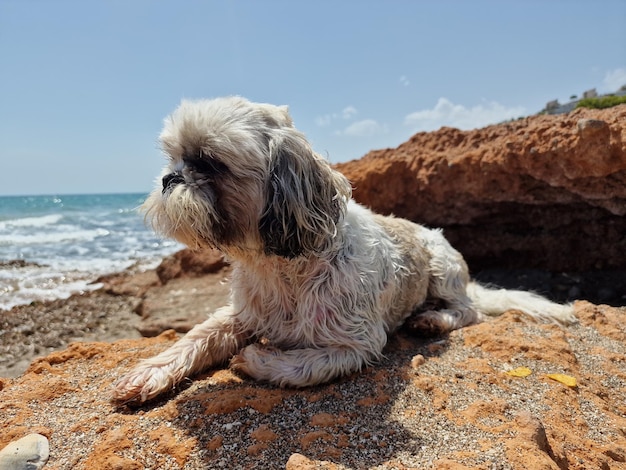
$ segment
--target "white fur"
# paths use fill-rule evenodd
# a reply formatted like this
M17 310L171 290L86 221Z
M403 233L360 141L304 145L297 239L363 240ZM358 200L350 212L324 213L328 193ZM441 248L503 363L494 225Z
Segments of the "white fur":
M147 217L157 231L196 247L217 247L231 259L233 267L232 300L228 307L222 308L163 353L139 363L115 385L114 399L145 401L171 389L184 378L231 359L231 367L254 378L284 386L301 387L321 383L358 370L380 359L388 337L429 298L444 300L446 309L423 312L413 324L429 334L440 334L482 321L484 315L496 315L514 307L535 318L567 324L575 321L571 306L560 306L535 295L518 291L490 290L470 281L464 258L452 248L441 233L399 218L380 216L350 200L351 189L347 180L311 149L303 135L294 127L285 107L253 103L234 97L208 101L184 102L167 121L160 140L169 160L162 182L145 202Z

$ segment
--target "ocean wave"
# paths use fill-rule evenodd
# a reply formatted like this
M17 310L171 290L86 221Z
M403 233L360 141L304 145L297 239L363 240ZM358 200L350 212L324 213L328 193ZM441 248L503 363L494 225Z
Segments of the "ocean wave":
M149 253L138 253L134 256L120 254L120 258L102 257L76 257L70 258L58 257L48 260L49 264L38 264L18 259L0 263L0 315L3 310L9 310L15 306L27 304L34 301L47 301L57 299L64 299L74 294L91 291L100 288L102 284L94 283L101 276L130 270L134 272L139 272L156 268L160 263L165 255L174 251L175 245L159 252Z
M64 231L50 232L40 232L33 234L22 234L18 233L0 234L0 246L5 245L19 245L17 246L44 244L53 244L74 241L83 241L87 242L92 241L99 237L109 236L110 230L99 228L90 230L73 229L68 229Z
M100 276L124 271L130 269L141 271L155 268L163 258L155 257L150 259L121 259L115 260L104 258L96 259L56 260L49 266L43 266L29 263L9 262L0 266L0 311L9 310L15 306L27 304L34 301L47 301L57 299L64 299L74 294L91 291L100 288L101 284L95 282Z
M101 284L93 283L91 277L79 272L71 273L63 273L51 271L45 267L29 267L18 269L20 276L16 277L5 271L0 270L0 306L0 310L9 310L15 306L26 304L36 301L48 301L58 299L65 299L74 294L95 290L101 287Z
M44 216L32 217L26 217L14 219L11 219L0 221L0 231L18 227L43 227L56 224L63 218L63 214L49 214Z
M134 209L141 201L137 194L116 195L74 195L52 198L47 196L22 198L18 197L0 197L0 310L37 300L48 300L66 297L74 293L93 289L92 283L100 276L129 269L133 271L154 268L166 256L181 248L177 242L170 240L161 240L146 228L140 215Z

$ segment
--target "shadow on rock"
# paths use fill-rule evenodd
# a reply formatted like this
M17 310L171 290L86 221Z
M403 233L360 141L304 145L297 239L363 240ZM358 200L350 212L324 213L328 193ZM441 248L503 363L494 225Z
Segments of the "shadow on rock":
M301 454L312 460L333 462L352 468L360 468L365 464L375 466L391 460L400 453L417 453L422 445L420 438L408 430L394 417L396 401L410 383L415 371L411 368L412 359L418 357L421 361L445 351L447 341L439 339L427 340L412 337L402 332L392 338L385 351L386 357L381 363L326 385L302 389L282 389L239 377L226 370L215 371L185 392L177 401L177 418L171 423L196 439L200 448L206 449L202 464L208 468L253 468L256 461L275 462L275 468L284 468L293 453Z

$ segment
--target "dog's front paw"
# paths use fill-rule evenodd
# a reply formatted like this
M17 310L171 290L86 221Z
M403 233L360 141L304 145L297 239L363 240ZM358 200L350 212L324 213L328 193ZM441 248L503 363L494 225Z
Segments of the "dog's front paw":
M258 380L269 380L272 378L269 372L269 364L280 354L280 350L269 346L257 344L251 344L243 349L231 359L230 366L236 371L245 374Z
M119 402L135 402L142 403L155 397L171 388L172 382L164 373L161 367L149 365L141 365L136 367L114 384L112 400Z

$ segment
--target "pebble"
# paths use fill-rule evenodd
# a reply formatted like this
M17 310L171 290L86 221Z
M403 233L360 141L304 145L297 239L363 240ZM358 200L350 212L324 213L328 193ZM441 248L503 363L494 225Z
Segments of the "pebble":
M594 119L580 119L577 123L578 130L581 134L586 135L591 135L601 130L609 129L609 125L605 121Z
M49 445L48 440L45 436L38 434L31 434L10 443L0 451L0 470L41 470L46 463L49 457Z
M412 359L411 362L411 367L414 369L420 368L418 367L426 363L426 361L424 356L420 354L416 354Z

